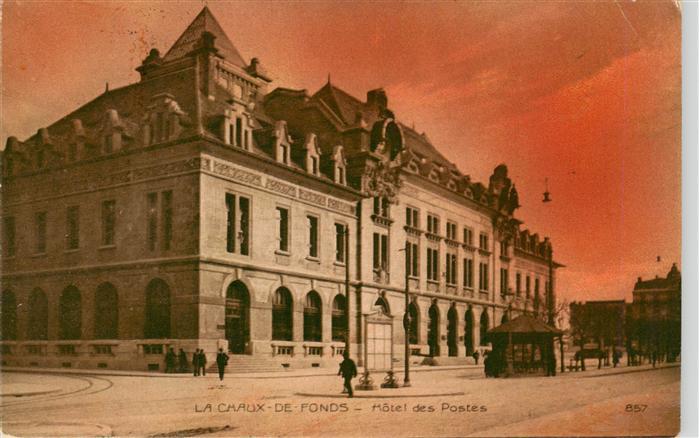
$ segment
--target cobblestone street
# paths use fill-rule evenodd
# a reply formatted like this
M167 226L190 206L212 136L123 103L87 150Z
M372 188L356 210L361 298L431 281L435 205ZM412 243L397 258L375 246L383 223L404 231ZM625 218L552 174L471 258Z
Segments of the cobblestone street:
M371 436L428 436L575 435L583 433L594 435L674 435L679 429L679 366L654 369L644 366L569 373L553 378L484 379L480 368L415 371L412 375L412 388L358 391L352 400L341 394L341 379L330 375L278 374L227 376L222 386L216 376L199 377L181 376L173 377L5 372L3 376L2 418L3 432L18 436L37 435L85 435L214 436L265 435L298 436L302 435Z

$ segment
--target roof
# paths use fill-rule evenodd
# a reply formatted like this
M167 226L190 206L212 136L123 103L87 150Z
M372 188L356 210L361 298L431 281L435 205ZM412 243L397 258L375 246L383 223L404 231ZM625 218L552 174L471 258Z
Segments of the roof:
M498 326L488 331L488 334L505 333L515 333L526 334L530 333L555 334L555 335L562 334L562 331L548 325L537 319L523 313L512 320Z
M661 289L679 289L681 281L681 275L675 263L673 264L666 278L656 278L648 280L643 280L639 277L637 282L635 285L634 290Z
M182 58L195 49L198 42L204 32L209 32L215 37L216 47L221 55L229 62L244 69L247 65L238 51L208 8L204 7L202 10L177 40L164 57L162 61L166 62Z

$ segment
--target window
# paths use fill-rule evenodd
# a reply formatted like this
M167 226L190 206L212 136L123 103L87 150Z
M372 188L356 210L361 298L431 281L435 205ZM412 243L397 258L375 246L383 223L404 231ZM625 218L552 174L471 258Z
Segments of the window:
M318 218L314 216L307 216L309 233L309 256L313 258L318 258L318 248L319 250L318 239L319 236L318 231Z
M406 246L406 250L407 264L408 275L412 277L419 277L419 258L418 245L417 243L407 242Z
M373 211L374 215L386 218L390 217L389 216L389 202L387 198L375 197L374 200L374 204Z
M157 193L147 193L147 218L148 222L147 235L148 246L151 251L155 250L157 239Z
M537 278L535 279L534 288L534 292L536 297L539 297L540 282L539 278Z
M235 126L233 123L229 123L228 126L228 144L233 144L234 146L235 136Z
M479 239L479 247L481 250L488 251L489 249L489 242L488 235L484 233L481 233Z
M314 156L311 157L311 173L314 175L318 175L319 172L318 157Z
M374 233L373 236L373 268L375 272L383 271L388 273L388 236L384 234Z
M509 246L507 241L505 240L504 240L500 242L500 252L501 256L505 256L506 257L508 256L508 252Z
M102 245L105 246L114 245L115 243L116 207L115 200L107 200L102 202Z
M3 241L5 253L5 257L13 257L16 253L16 228L15 221L14 217L4 217L3 220Z
M42 254L46 252L47 223L47 212L38 212L35 216L35 227L36 233L35 252L38 254Z
M339 223L335 223L336 244L335 247L335 261L339 263L345 263L346 240L350 236L346 235L347 231L347 226Z
M528 298L530 297L531 289L530 278L528 275L526 278L526 298Z
M278 227L279 250L285 252L289 252L289 210L285 208L281 207L277 207L278 221Z
M463 243L469 246L473 246L473 232L470 228L464 227L463 230Z
M410 207L406 207L406 226L414 228L419 228L419 212L417 209Z
M235 125L236 129L235 146L241 147L243 146L242 139L242 120L239 116L238 118L237 116Z
M234 195L226 192L225 198L227 219L226 230L226 250L230 253L238 253L242 255L249 255L250 219L250 202L249 198Z
M244 130L244 147L245 149L249 149L250 147L250 133L248 130Z
M341 166L338 166L337 169L338 175L337 180L336 182L340 184L345 185L346 184L345 173L345 168Z
M473 260L468 258L463 258L463 286L467 288L473 288Z
M488 263L482 262L479 265L479 290L484 291L488 291L489 279L489 267Z
M281 287L275 291L272 309L272 339L276 340L291 341L293 332L293 304L291 294L288 289Z
M457 231L457 224L449 221L447 223L447 234L446 238L450 240L455 240L458 238L456 237Z
M431 281L439 281L439 250L431 248L427 248L427 279Z
M520 296L521 294L521 273L518 272L516 275L516 296Z
M79 245L79 206L72 206L67 208L66 215L66 245L67 249L78 249Z
M282 163L287 164L289 164L289 146L285 144L281 143L283 144L280 144L281 158Z
M28 338L32 340L48 340L48 302L46 294L42 290L37 288L32 291L29 300L29 309L30 313L29 318L29 323L27 329Z
M332 308L332 340L341 342L345 340L347 324L346 307L346 299L344 295L339 294L334 297Z
M427 232L429 233L438 235L439 233L439 218L433 215L428 214L427 219Z
M509 270L505 268L501 268L500 271L500 291L501 295L505 295L508 293L509 283Z
M304 311L304 341L319 342L322 340L322 323L321 300L317 292L311 290L306 296Z
M81 306L81 295L78 289L73 286L70 286L63 291L59 301L59 321L60 339L66 340L81 339L81 321L82 317Z
M447 284L454 285L457 283L457 264L456 262L457 258L456 254L447 253L446 258L446 280Z
M166 250L170 249L172 239L173 225L173 204L172 191L168 190L161 193L162 197L161 202L162 234L162 249Z

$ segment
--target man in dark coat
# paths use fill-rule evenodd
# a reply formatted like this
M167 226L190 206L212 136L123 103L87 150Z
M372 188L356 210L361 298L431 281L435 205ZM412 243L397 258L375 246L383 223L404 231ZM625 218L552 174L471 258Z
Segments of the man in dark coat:
M346 351L344 354L344 359L341 363L339 368L338 375L342 375L344 379L344 386L347 390L350 398L353 397L353 391L351 381L357 374L357 370L354 361L350 358L348 353Z
M203 350L204 349L200 349L199 359L199 363L202 376L206 376L206 366L207 360L206 355Z
M193 374L195 376L199 376L200 372L199 355L200 350L196 349L192 356Z
M173 348L169 348L165 356L165 361L166 365L165 372L168 373L173 373L175 372L175 368L176 356L174 351Z
M222 348L220 348L216 359L218 370L220 380L222 381L224 376L225 370L226 365L227 367L228 359L229 359L228 355L224 353Z
M181 348L180 347L179 354L179 367L178 372L183 373L187 372L188 368L188 361L187 356L183 349Z

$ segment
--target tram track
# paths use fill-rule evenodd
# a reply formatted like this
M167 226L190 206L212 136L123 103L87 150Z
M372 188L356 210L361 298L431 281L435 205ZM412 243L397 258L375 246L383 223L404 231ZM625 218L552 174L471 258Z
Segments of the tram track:
M50 394L35 396L30 396L26 399L8 402L0 404L0 409L4 410L11 408L32 404L50 402L67 398L71 398L79 396L92 395L109 390L114 384L111 380L103 377L93 376L77 376L69 374L59 374L53 374L64 378L86 382L85 386L66 392L61 392L54 394ZM96 381L105 382L105 385L96 385Z

